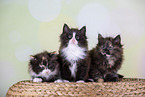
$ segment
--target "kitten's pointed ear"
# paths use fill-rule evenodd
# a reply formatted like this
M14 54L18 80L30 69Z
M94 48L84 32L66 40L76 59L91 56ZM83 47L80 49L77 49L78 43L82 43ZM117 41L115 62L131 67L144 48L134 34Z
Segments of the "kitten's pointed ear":
M83 34L86 38L86 26L83 26L80 30L81 34L82 32Z
M104 37L100 34L98 34L98 39L102 39Z
M57 60L58 59L57 56L58 56L57 51L54 51L50 53L52 61L53 60Z
M117 35L114 39L115 43L118 44L121 42L121 38L120 35Z
M36 60L36 58L32 55L30 55L30 60Z
M64 24L63 29L63 34L65 32L69 32L70 29L67 24Z
M103 37L101 34L98 34L98 42L101 43L104 38Z
M57 51L53 51L52 54L57 54Z
M82 33L86 33L86 26L83 26L80 30Z

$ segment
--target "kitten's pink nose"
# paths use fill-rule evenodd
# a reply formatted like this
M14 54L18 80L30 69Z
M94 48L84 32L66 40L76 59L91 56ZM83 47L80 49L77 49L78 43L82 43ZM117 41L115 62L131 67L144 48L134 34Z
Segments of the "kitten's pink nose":
M72 42L73 43L75 43L75 39L73 37Z

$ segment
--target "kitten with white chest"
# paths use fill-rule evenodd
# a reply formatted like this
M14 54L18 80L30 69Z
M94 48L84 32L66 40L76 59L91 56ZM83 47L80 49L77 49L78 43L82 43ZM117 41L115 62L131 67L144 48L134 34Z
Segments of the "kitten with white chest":
M49 53L46 51L32 56L31 57L29 65L29 72L34 83L35 82L53 82L60 78L59 67L59 63L57 62L58 56L57 58L57 54L53 53L55 52Z
M90 68L89 77L97 81L97 80L101 78L102 79L104 79L104 81L117 81L118 79L124 77L122 76L123 75L117 74L118 71L121 67L123 60L123 48L121 43L121 39L120 35L118 35L114 38L110 37L106 37L104 38L100 33L98 36L98 43L96 47L91 50L90 50L91 64Z
M71 81L73 82L78 81L82 82L86 81L88 77L88 73L90 61L88 53L88 47L86 35L86 28L85 26L79 30L77 29L71 29L65 24L64 23L63 32L60 37L60 41L61 43L59 52L60 54L61 66L60 64L61 77L65 80Z

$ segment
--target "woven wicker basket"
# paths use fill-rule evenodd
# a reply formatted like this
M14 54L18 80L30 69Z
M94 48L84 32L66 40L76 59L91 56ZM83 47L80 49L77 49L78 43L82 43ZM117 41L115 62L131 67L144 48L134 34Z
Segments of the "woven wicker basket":
M92 97L101 96L134 96L136 95L137 97L139 96L143 96L145 97L145 79L136 79L124 78L117 82L97 82L79 83L45 83L47 82L42 83L38 83L30 81L21 81L17 83L10 87L6 95L6 97L39 97L43 96L44 97L54 97L61 96L61 97L68 96L66 97L73 96L79 96L79 97L83 96L88 97L88 96Z

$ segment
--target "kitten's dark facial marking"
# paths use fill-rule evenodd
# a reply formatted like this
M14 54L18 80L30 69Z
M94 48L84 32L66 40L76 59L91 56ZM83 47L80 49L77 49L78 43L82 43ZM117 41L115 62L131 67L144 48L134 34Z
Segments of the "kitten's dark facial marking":
M45 69L50 69L51 73L53 70L54 72L55 64L54 65L50 64L53 62L51 61L54 61L53 57L55 56L51 54L49 54L46 52L45 52L41 54L38 54L32 57L30 63L34 65L36 67L33 68L35 72L35 69L37 74Z
M105 54L110 55L111 55L111 52L114 48L111 42L108 41L104 43L100 48L101 51L103 55L107 55Z
M114 39L110 37L105 38L101 37L103 36L99 34L98 36L99 44L98 42L100 52L103 53L101 54L106 56L107 55L112 55L116 53L118 49L119 51L120 49L118 48L121 48L123 46L120 44L121 40L120 35L117 35Z
M105 75L107 74L106 78L105 81L107 81L107 79L111 81L112 80L117 80L118 78L113 77L110 79L107 78L113 75L115 76L119 76L116 74L117 72L121 67L122 62L123 58L123 48L122 48L120 35L118 35L114 38L110 37L105 37L105 38L100 34L98 34L98 43L96 47L97 48L95 48L91 50L90 49L91 62L90 77L95 78L102 78L100 77L104 78L104 74ZM110 73L108 74L106 73Z
M86 36L86 27L85 26L80 29L81 30L75 29L71 29L65 24L64 23L63 32L60 37L61 45L66 46L68 46L69 40L70 40L74 41L72 42L77 41L79 46L83 46L82 47L87 45ZM75 36L74 34L75 32Z

